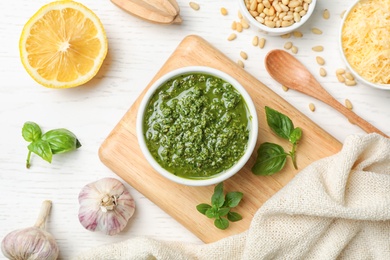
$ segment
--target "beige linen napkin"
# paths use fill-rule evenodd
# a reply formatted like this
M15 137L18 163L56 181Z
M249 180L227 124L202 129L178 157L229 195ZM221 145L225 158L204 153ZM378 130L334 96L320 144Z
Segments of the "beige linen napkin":
M264 204L255 215L248 231L207 245L194 245L177 242L167 242L141 237L130 239L116 244L101 246L79 255L76 259L217 259L365 259L390 259L390 140L375 134L349 136L345 141L342 150L336 155L316 161L303 170L287 185Z

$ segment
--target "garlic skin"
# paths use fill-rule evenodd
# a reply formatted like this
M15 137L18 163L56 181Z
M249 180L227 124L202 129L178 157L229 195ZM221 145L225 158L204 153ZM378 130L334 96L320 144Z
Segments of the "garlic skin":
M80 223L88 230L92 231L99 230L108 235L115 235L122 231L126 226L130 217L134 214L135 208L135 204L134 200L124 185L119 180L112 178L104 178L88 184L82 188L78 198L80 206L78 215Z
M54 260L58 258L59 252L58 246L54 238L51 234L44 230L47 217L50 211L51 205L51 201L44 201L38 218L36 224L32 227L16 230L11 232L4 237L1 244L1 249L5 257L6 257L12 260L31 260L35 259L46 260Z

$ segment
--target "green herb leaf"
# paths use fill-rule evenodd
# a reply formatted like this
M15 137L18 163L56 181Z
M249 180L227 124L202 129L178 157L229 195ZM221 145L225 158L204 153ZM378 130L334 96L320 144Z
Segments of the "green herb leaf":
M41 140L38 140L33 142L28 145L28 149L29 151L34 153L41 157L43 159L50 163L51 163L52 159L52 152L49 143L45 141Z
M232 208L237 206L241 200L243 196L243 193L241 192L230 192L226 194L225 199L225 205Z
M51 148L53 154L57 154L66 152L74 150L80 147L81 145L76 136L70 131L62 128L63 129L57 129L51 130L42 135L42 140L47 141L49 144Z
M196 206L196 207L199 212L205 215L206 215L206 211L211 208L211 205L203 203Z
M42 133L41 129L38 124L37 124L33 122L25 122L22 129L22 135L24 139L28 142L31 142L36 141L41 138Z
M289 140L290 135L293 131L294 127L293 123L290 118L283 114L273 109L266 106L265 108L266 114L267 122L272 131L279 136L284 139Z
M218 208L212 207L210 207L210 208L206 210L205 215L209 218L214 218L218 217Z
M242 219L242 217L239 213L233 212L229 212L227 216L228 220L232 222L234 222L238 221Z
M223 192L223 183L219 183L215 188L214 190L214 194L212 196L211 201L212 205L218 207L222 207L224 204L225 198Z
M229 226L229 221L227 219L223 218L218 217L220 218L216 218L214 222L214 225L218 228L222 230L224 230L228 228Z
M284 166L286 162L287 155L284 151L283 147L276 144L266 142L266 143L261 144L257 152L257 159L254 166L252 168L252 172L257 175L271 175L281 170Z
M220 208L217 213L218 215L218 216L222 217L227 215L229 213L230 209L229 207L223 207L225 208Z
M300 140L302 136L302 129L300 127L296 127L291 133L289 137L289 142L293 144L297 144Z

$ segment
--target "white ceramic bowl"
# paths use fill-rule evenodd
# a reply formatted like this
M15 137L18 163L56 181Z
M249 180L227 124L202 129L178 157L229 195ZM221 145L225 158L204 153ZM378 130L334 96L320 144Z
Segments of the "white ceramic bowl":
M343 33L342 33L345 21L346 20L348 16L359 1L360 0L358 0L348 8L343 17L341 25L339 31L339 47L341 54L342 58L348 69L354 76L356 80L366 85L374 88L386 90L390 90L390 84L383 84L375 83L371 82L364 78L356 71L354 69L350 64L344 52L343 47L342 39Z
M136 127L138 141L143 154L152 167L159 173L166 178L174 182L190 186L206 186L219 183L229 178L238 172L246 163L253 152L257 141L258 129L258 122L256 110L252 100L249 95L239 82L224 72L209 67L199 66L190 66L188 67L184 67L170 72L164 75L155 82L146 93L140 104L137 116ZM177 176L164 169L153 157L149 151L146 144L143 132L143 124L145 109L154 93L159 87L170 79L183 74L187 74L190 73L199 73L208 74L222 79L229 83L241 94L245 101L251 117L251 129L249 133L249 138L246 150L243 156L229 169L206 179L189 179Z
M316 5L317 0L312 0L312 1L309 5L307 12L301 19L299 22L296 22L291 25L286 27L272 28L265 25L256 20L250 13L247 8L245 4L244 0L237 0L238 2L241 13L246 21L252 26L256 28L261 32L271 36L277 36L289 33L294 31L301 27L302 25L306 23L313 13L314 10Z

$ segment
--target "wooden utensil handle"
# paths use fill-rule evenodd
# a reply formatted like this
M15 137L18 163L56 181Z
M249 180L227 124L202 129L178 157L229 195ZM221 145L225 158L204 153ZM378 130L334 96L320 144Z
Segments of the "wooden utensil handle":
M346 117L347 117L349 121L353 124L355 124L368 133L372 133L374 132L379 134L385 137L390 138L387 135L365 120L359 116L351 110L341 104L341 103L337 101L332 104L340 113L341 113Z

